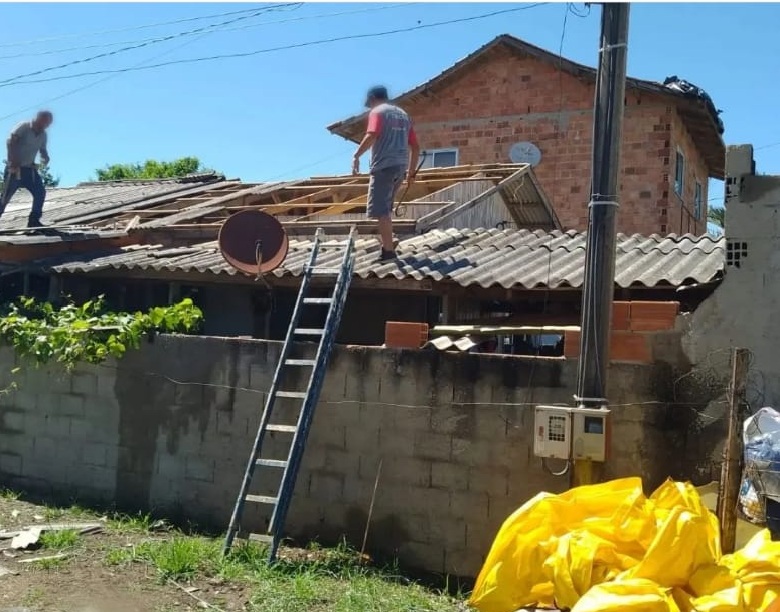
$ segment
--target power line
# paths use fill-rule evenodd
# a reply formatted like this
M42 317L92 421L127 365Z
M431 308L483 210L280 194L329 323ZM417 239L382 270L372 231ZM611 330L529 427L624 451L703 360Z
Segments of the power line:
M58 95L36 104L15 111L7 115L0 117L0 121L3 121L21 113L40 108L53 102L93 87L103 83L119 76L119 74L112 74ZM139 67L168 55L184 47L194 43L220 30L215 29L203 33L195 38L188 40L181 44L141 61L132 67Z
M368 12L372 12L417 5L417 2L405 2L392 4L376 6L354 10L331 13L321 13L313 15L307 15L271 21L264 21L260 23L243 25L232 28L224 28L219 31L223 33L227 32L238 31L264 26L323 18L336 17ZM0 55L0 59L12 59L24 57L36 57L69 52L136 44L157 41L158 37L139 40L131 40L108 42L82 46L75 46L44 51L26 52L9 55ZM180 35L192 34L191 30ZM218 27L218 23L210 27Z
M755 147L754 150L760 150L780 146L780 141L772 143L766 145L758 146L760 147Z
M77 38L84 38L89 36L93 36L141 30L202 20L211 19L253 12L259 10L260 6L248 9L205 15L143 25L114 29L81 33L76 33L53 37L5 43L0 44L0 48L34 44Z
M321 45L337 42L381 37L439 27L452 24L469 22L530 9L549 4L549 2L540 2L525 6L501 10L469 17L454 19L379 32L347 35L256 50L247 52L227 54L177 60L140 67L134 67L93 71L60 76L16 81L12 83L0 83L0 87L6 87L10 85L42 83L105 74L122 73L153 69L175 65L189 64L226 59L234 59L243 58L280 51Z
M193 30L171 34L141 42L115 50L102 53L89 57L72 61L23 74L0 81L0 86L10 84L21 79L63 69L72 66L116 55L162 42L166 42L184 36L200 34L209 30L255 17L265 12L287 8L297 9L301 7L303 3L290 3L269 6L263 9L259 9L249 14L242 15L221 23L204 26Z

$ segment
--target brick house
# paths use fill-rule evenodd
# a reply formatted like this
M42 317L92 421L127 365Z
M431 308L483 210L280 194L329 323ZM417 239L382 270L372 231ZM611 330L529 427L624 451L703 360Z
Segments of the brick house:
M529 161L565 228L585 231L587 224L596 71L529 44L509 35L501 35L432 79L394 99L411 114L426 155L424 166L450 166L462 164ZM705 233L709 178L723 179L725 158L722 124L707 94L683 93L679 87L631 78L627 82L621 170L621 206L618 218L619 231L626 233ZM365 112L327 127L331 132L358 143L367 123Z

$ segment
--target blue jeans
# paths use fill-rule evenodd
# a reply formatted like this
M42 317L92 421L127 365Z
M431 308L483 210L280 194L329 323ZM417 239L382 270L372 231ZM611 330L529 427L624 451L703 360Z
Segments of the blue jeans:
M6 167L3 180L3 192L0 198L0 216L2 216L6 206L18 189L22 187L28 190L32 196L33 200L32 207L29 217L29 222L40 222L41 216L46 194L46 190L42 180L36 168L32 167L24 167L20 169L20 177L14 176L10 174L8 167Z

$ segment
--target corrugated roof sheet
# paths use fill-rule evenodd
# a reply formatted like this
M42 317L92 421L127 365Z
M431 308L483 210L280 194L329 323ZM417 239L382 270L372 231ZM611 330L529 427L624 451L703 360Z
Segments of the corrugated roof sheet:
M359 238L356 243L357 255L355 274L361 278L388 278L453 282L462 286L542 288L577 288L582 285L586 240L585 235L576 232L481 229L455 230L433 230L399 243L397 261L378 263L379 242L373 237ZM719 279L724 267L725 240L709 236L628 236L620 234L617 239L616 284L622 287L636 285L653 286L704 283ZM84 273L109 270L148 270L193 273L238 274L223 259L214 242L191 247L171 248L145 245L126 247L117 252L67 255L35 263L31 267L59 272ZM285 263L271 274L278 277L301 274L311 248L311 241L292 239ZM319 265L330 267L340 262L342 241L336 239L323 243Z
M82 183L74 187L48 189L43 216L43 222L49 225L62 225L85 214L90 214L157 197L175 193L179 191L196 188L200 185L211 185L224 181L223 177L212 174L205 174L177 179L172 179L141 181L126 181ZM25 189L19 189L10 201L0 221L0 230L22 227L26 225L32 202L30 194Z

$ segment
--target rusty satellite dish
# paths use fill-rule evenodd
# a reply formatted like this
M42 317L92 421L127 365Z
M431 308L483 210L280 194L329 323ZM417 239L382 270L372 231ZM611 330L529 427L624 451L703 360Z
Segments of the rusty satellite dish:
M244 210L231 215L223 224L219 231L218 242L220 250L225 260L236 269L245 273L258 276L276 269L284 260L288 252L289 240L280 222L273 216L257 210Z

